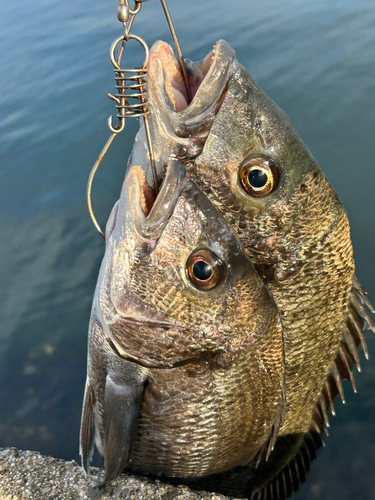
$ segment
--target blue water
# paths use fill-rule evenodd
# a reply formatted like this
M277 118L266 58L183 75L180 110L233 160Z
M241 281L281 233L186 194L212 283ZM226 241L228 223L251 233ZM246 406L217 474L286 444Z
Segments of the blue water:
M0 23L0 156L0 446L16 446L67 459L77 458L80 414L86 367L86 341L91 302L104 245L90 222L85 203L85 185L91 167L108 136L106 120L114 108L105 93L114 91L113 70L108 58L109 45L122 31L116 16L117 1L92 0L55 2L35 0L23 4L22 9L15 3L3 2ZM245 0L224 1L220 0L168 0L185 56L195 60L205 56L217 39L224 38L236 49L238 58L267 93L287 112L344 202L351 222L358 277L375 303L374 225L375 205L375 6L374 0L264 0L260 2ZM346 384L347 406L336 403L337 417L331 419L331 434L300 493L294 497L299 500L332 500L375 499L375 390L375 363L363 362L363 373L357 375L358 394L354 395ZM93 199L99 221L103 225L119 193L127 158L131 150L137 123L129 123L124 133L116 140L95 181ZM151 45L158 38L171 41L159 1L154 0L145 4L132 29ZM375 338L368 334L370 356L375 360ZM129 67L140 63L130 51L127 55Z

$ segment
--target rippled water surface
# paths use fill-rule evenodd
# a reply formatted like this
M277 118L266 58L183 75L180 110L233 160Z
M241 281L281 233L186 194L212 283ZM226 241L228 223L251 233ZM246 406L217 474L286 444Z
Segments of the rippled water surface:
M106 120L114 108L105 93L113 91L113 71L107 55L110 44L122 31L116 17L116 1L91 0L55 2L36 0L23 4L21 17L17 3L3 2L0 29L2 71L0 75L0 257L0 446L16 446L67 459L77 458L79 422L86 367L86 338L91 302L104 245L90 222L85 204L85 186L89 171L108 135ZM217 39L224 38L236 49L238 58L262 87L289 115L345 204L351 222L358 277L375 303L374 223L375 209L375 6L374 0L317 0L264 0L260 2L245 0L224 1L220 0L168 0L185 55L194 60L204 57ZM310 500L320 498L327 500L375 499L375 390L375 339L368 335L371 362L362 362L363 373L357 375L358 394L354 395L346 385L347 406L337 404L337 417L331 419L330 435L297 499ZM102 225L118 195L137 126L132 122L115 142L95 182L93 200ZM159 2L154 0L145 4L134 26L134 32L144 37L150 45L159 38L171 41ZM127 60L130 67L140 63L130 51Z

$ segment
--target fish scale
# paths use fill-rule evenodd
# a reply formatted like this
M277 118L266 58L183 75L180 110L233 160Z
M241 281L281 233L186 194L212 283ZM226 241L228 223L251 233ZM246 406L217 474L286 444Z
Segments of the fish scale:
M131 459L130 466L133 470L159 476L160 464L155 465L155 459L147 461L158 452L158 437L162 432L165 436L166 417L172 423L167 426L171 434L166 440L169 444L169 453L162 464L164 475L188 477L207 472L213 473L220 469L223 463L237 465L241 452L249 441L248 431L246 432L246 418L253 421L253 426L250 433L252 443L257 442L255 435L263 435L263 420L257 422L258 430L254 430L255 424L252 415L257 413L257 408L250 404L250 400L243 389L246 371L251 369L254 355L250 354L241 358L241 366L246 370L233 365L230 369L206 372L193 378L198 384L199 390L190 387L178 397L173 406L167 400L168 418L159 400L155 409L146 392L144 406L150 404L150 408L144 409L141 405L140 435L145 438L136 441ZM183 416L184 425L182 433L186 433L186 446L188 451L185 465L181 464L182 459L174 462L169 458L179 454L181 443L175 437L174 421L180 417L185 397L190 400L189 407L193 407L197 417L193 423ZM185 369L180 369L170 375L178 386L179 375ZM197 448L195 434L202 435L202 446ZM273 348L267 347L258 346L259 350L270 352ZM262 395L265 384L259 383L258 390ZM142 420L144 413L153 415L150 419ZM251 457L250 453L243 462L247 462ZM161 418L154 417L156 413L161 413ZM200 393L206 394L202 401ZM268 377L266 368L263 376ZM211 405L215 408L210 412ZM207 417L207 410L211 418ZM257 447L261 446L260 440Z

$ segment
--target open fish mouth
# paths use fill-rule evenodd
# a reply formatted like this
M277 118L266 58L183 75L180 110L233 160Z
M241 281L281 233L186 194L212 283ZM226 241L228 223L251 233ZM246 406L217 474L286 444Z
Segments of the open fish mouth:
M159 239L172 214L178 200L185 185L186 171L183 165L175 160L171 160L168 165L165 177L161 185L160 191L157 197L153 188L149 185L144 172L140 166L133 166L129 171L125 181L125 185L128 195L130 210L135 220L135 223L138 234L144 239L154 241Z
M151 49L148 69L149 75L149 83L150 105L158 110L164 123L169 122L175 134L180 137L188 137L199 131L208 134L209 127L220 107L224 98L227 84L232 72L232 62L235 58L235 52L225 41L220 40L203 60L195 63L189 60L185 60L188 76L193 98L191 103L188 102L188 97L183 78L181 67L172 49L167 43L160 41L156 42Z
M158 40L151 49L148 67L149 116L152 141L154 148L157 183L161 190L156 198L154 188L146 181L151 179L148 151L144 154L144 148L134 149L131 161L132 165L143 165L134 167L128 173L126 183L130 208L135 218L137 231L142 238L150 240L158 239L172 213L183 186L186 173L183 165L175 161L176 158L183 161L193 157L202 151L213 121L225 97L229 79L234 72L235 51L223 40L217 42L214 48L202 61L194 63L185 59L193 100L189 102L180 65L172 49L167 43Z

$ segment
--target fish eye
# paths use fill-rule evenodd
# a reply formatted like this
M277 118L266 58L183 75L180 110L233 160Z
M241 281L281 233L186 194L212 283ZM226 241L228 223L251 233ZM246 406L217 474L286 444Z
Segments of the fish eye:
M188 257L186 265L187 274L191 283L192 283L195 288L206 291L211 289L218 285L223 280L225 268L223 263L217 255L208 249L199 249L194 252Z
M240 166L239 177L241 185L245 191L254 197L264 197L273 191L277 186L279 175L278 169L274 161L270 158L264 155L258 154L246 159Z

